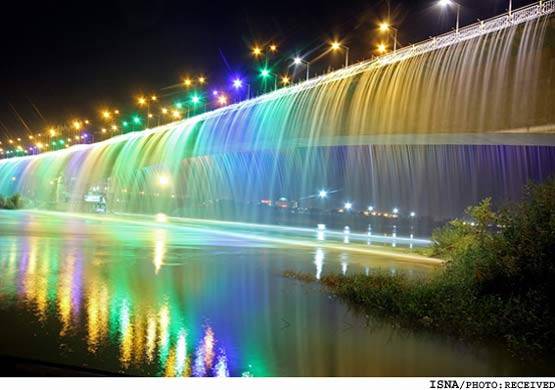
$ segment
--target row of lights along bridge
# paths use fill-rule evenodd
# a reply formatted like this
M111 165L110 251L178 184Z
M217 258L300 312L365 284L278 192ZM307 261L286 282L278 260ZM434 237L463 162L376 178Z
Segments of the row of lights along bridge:
M20 156L38 154L42 152L63 149L75 144L90 143L124 133L141 130L173 121L197 114L207 109L222 107L237 101L251 98L251 80L237 75L232 78L230 88L211 89L210 93L200 91L206 88L208 81L206 76L202 75L195 78L187 77L178 85L192 90L188 97L169 104L162 104L161 99L155 94L140 96L135 100L141 111L128 115L120 115L119 109L104 109L100 111L100 122L94 125L87 119L74 119L68 124L53 126L43 132L28 135L26 140L19 137L0 141L0 158L8 158ZM273 88L289 86L294 80L290 73L278 74L268 65L268 59L278 54L278 45L271 44L266 47L256 45L252 49L252 55L257 59L265 58L265 62L259 70L258 76L254 81L259 81L264 93L270 91L269 84L273 79ZM398 29L387 20L378 24L378 32L388 36L388 42L380 42L375 49L375 53L382 56L391 50L395 53L399 46ZM292 58L289 68L297 69L304 66L306 81L311 77L310 68L312 62L308 58L298 55ZM337 40L329 43L326 53L344 52L344 64L346 68L349 64L349 47ZM458 33L461 5L452 0L440 0L436 3L443 8L455 7L457 16L456 31ZM509 16L512 9L512 2L509 0Z

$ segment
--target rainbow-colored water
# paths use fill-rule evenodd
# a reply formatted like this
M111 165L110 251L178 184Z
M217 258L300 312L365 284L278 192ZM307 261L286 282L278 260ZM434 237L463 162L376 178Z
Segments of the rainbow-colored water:
M110 211L149 213L163 212L181 216L208 216L221 219L252 220L260 211L255 205L262 199L285 198L298 201L306 208L314 207L314 195L321 188L331 188L337 194L328 200L326 207L335 209L350 200L359 211L371 204L382 209L416 210L419 215L438 219L460 215L466 206L488 195L500 202L516 198L522 185L529 180L542 180L555 171L555 112L553 108L555 59L553 17L547 16L395 62L375 61L358 65L245 102L153 129L127 134L92 145L79 145L60 151L0 161L0 195L20 193L38 208L81 211L91 207L82 200L88 192L104 194Z

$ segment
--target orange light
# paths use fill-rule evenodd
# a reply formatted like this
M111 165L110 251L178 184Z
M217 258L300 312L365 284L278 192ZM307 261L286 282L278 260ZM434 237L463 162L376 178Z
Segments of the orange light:
M219 105L223 106L227 105L228 101L227 97L225 95L221 95L218 97L218 101Z

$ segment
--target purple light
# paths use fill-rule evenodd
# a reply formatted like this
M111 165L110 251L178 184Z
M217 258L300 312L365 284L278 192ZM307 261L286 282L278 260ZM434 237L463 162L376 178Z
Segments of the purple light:
M88 135L86 132L83 136L83 138L87 138L88 136Z
M212 96L218 96L219 92L218 90L213 90L212 94L214 95Z

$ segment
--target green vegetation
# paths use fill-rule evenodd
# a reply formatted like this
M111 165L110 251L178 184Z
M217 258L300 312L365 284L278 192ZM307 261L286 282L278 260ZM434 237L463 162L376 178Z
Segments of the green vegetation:
M14 194L13 196L7 197L0 196L0 209L6 209L11 210L18 209L22 207L22 200L20 194Z
M524 358L555 352L555 233L555 179L542 184L525 186L523 202L510 205L497 212L492 210L490 198L466 210L472 222L455 220L434 232L430 255L448 260L444 266L423 280L383 273L364 275L323 277L321 283L334 293L359 309L386 317L412 328L422 328L448 333L459 338L502 342L514 353ZM288 272L287 276L307 281L311 277Z

